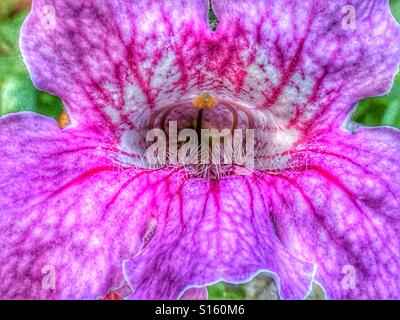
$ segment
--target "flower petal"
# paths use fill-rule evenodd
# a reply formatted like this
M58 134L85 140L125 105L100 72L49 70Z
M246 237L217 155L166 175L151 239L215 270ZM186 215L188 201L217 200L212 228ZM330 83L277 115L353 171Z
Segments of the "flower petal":
M337 299L400 299L400 185L397 177L400 170L400 134L399 130L388 128L360 128L356 134L350 134L339 130L322 138L315 144L307 146L303 151L297 150L292 155L300 165L294 165L283 174L278 175L272 179L266 176L260 180L261 187L269 191L270 196L276 204L273 214L280 238L294 256L317 265L315 280L322 284L328 298Z
M147 229L150 212L141 212L133 197L151 180L145 172L132 169L123 171L112 163L108 155L107 144L93 137L90 132L83 132L73 129L62 131L53 120L35 114L23 113L0 118L0 200L0 263L0 299L91 299L102 298L111 290L118 289L123 286L122 261L133 257L141 247L143 234ZM153 183L162 183L163 176L154 179Z
M386 128L373 129L360 129L356 135L339 131L320 139L318 144L309 146L303 151L299 149L291 154L293 167L276 174L256 173L246 177L231 177L215 181L197 180L187 180L173 200L168 201L167 217L161 216L153 239L136 258L125 263L125 274L133 290L132 298L177 298L187 287L207 285L220 279L229 282L243 282L264 269L273 273L278 281L281 298L303 298L306 294L312 279L312 268L302 260L318 267L315 279L324 287L328 298L399 298L400 234L399 183L391 178L400 170L400 164L396 156L400 150L400 135L397 130Z
M81 0L72 2L64 0L33 0L33 8L22 29L21 48L34 83L37 87L60 97L66 102L70 118L82 125L101 128L100 133L105 134L108 127L112 133L117 126L137 123L138 118L132 119L130 114L136 111L137 118L145 111L167 101L171 102L173 93L175 100L177 93L175 89L180 77L186 77L185 71L180 68L180 62L183 58L182 43L189 41L193 47L198 36L208 30L207 21L208 0L203 0L133 1L111 0L107 1Z
M391 88L400 58L400 29L390 12L387 0L347 0L329 1L277 0L273 1L257 0L212 0L213 6L220 21L218 27L220 33L241 44L242 56L248 57L247 76L244 80L242 89L258 101L258 105L266 107L280 119L298 127L318 126L325 131L327 125L334 127L340 125L360 99L385 93Z
M144 155L145 137L153 116L183 102L186 107L178 109L179 118L188 123L193 121L191 103L193 97L204 91L212 92L219 101L235 101L242 105L255 120L257 141L262 146L271 142L259 138L262 126L271 127L268 140L280 139L271 132L282 132L296 142L299 137L311 134L309 128L319 129L315 134L340 125L360 98L383 93L389 89L400 58L400 30L390 13L387 1L342 0L333 2L318 0L305 2L300 0L252 1L239 0L231 1L213 0L213 6L220 20L216 33L207 26L208 0L141 1L140 5L132 0L88 1L34 0L33 8L22 30L21 48L34 82L39 88L59 96L65 101L73 124L95 128L99 135L112 136L121 150L134 155ZM134 159L126 160L139 166ZM287 148L278 144L278 150Z
M253 186L244 176L213 181L193 179L187 180L182 186L180 191L168 201L168 210L158 218L158 224L154 237L135 259L127 261L124 268L127 280L133 290L133 294L128 297L136 299L177 299L187 288L203 286L222 280L229 282L245 282L262 270L272 272L279 281L281 296L285 298L304 298L310 289L313 266L297 259L288 253L275 234L263 194L252 190Z

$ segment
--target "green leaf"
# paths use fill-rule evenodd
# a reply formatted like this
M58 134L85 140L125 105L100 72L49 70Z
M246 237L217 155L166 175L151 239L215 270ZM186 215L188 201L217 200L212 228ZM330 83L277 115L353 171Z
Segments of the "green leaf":
M390 0L390 5L392 12L393 16L395 17L398 22L400 22L400 1L398 0Z
M44 115L51 117L55 119L59 119L63 110L63 105L60 99L47 93L42 92L38 91L38 97L36 111L37 112Z
M34 111L57 119L60 115L62 111L62 104L60 99L45 93L41 92L34 88L31 81L26 67L22 59L19 49L19 37L21 25L26 16L26 12L4 21L0 22L0 115L10 113L22 111ZM1 6L4 6L4 1Z
M28 77L10 77L1 84L0 105L0 113L4 114L22 111L34 111L36 106L37 98L37 93Z
M397 127L400 128L400 99L397 99L392 101L386 109L382 117L382 125L389 126Z
M212 286L208 287L208 291L209 299L212 300L241 300L245 299L246 294L242 286L238 285L230 285L223 282L220 282Z
M0 22L0 55L13 54L17 53L19 49L18 46L19 41L20 28L27 14L26 11L15 16L10 19Z
M380 97L374 97L361 101L352 117L355 122L368 126L373 126L388 125L400 128L400 111L397 106L400 102L400 74L398 74L395 80L394 85L391 91L387 95Z

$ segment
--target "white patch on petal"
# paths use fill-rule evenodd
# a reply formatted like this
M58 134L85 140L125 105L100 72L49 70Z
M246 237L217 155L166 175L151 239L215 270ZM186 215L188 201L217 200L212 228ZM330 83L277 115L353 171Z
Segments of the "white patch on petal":
M294 128L288 128L288 123L287 119L278 118L273 114L264 112L257 115L258 121L264 125L260 129L256 131L256 151L257 149L256 159L258 162L257 166L267 170L284 169L289 165L290 156L282 154L285 152L292 149L299 139L300 135L298 130Z
M120 138L118 148L121 152L116 155L116 162L122 165L136 165L143 166L146 164L137 156L144 154L145 150L142 149L143 137L139 134L137 129L127 129L123 131L123 132Z
M298 130L297 130L293 128L291 129L287 129L280 131L276 132L273 137L273 143L276 147L276 153L281 153L288 150L292 148L292 147L297 141L299 137L299 135Z
M145 94L139 86L132 84L125 86L124 94L125 92L124 99L124 105L122 111L124 113L129 113L136 110L140 110L140 109L144 110L148 107L148 102Z
M89 245L89 249L95 250L102 245L103 240L100 234L94 233L90 239Z
M279 84L281 80L281 75L278 69L273 65L268 63L268 59L266 55L262 52L258 52L255 59L255 62L248 67L247 71L247 75L244 81L244 90L249 93L249 97L253 104L262 104L264 100L262 93L266 91L266 88L270 87L271 89Z
M145 12L140 16L138 17L136 25L137 25L137 33L140 34L144 35L154 33L156 27L159 29L156 29L162 31L161 26L163 26L163 23L157 23L162 20L161 12L158 10L150 10Z
M69 212L65 218L65 219L64 223L66 228L72 227L76 221L76 214L73 212Z
M107 115L108 115L111 120L113 124L117 124L121 123L121 119L120 112L117 110L111 107L106 107L104 110Z
M175 58L175 54L170 51L161 58L160 61L156 67L153 74L150 85L153 90L157 90L161 89L163 90L168 89L173 90L175 82L181 77L181 75L178 69L174 64Z
M386 20L382 20L376 27L376 28L373 29L372 34L375 36L384 36L388 27L388 24Z
M292 26L292 22L289 15L286 13L281 11L279 20L279 26L282 31L286 31L290 29Z

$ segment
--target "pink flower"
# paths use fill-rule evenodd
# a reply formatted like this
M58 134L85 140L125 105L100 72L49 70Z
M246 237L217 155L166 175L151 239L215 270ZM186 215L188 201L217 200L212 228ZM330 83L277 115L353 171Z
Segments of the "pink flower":
M123 288L127 297L141 299L158 298L205 297L204 286L219 281L244 282L263 270L275 275L282 299L305 298L313 281L320 283L329 299L400 298L400 184L400 133L395 128L357 128L348 117L360 99L390 90L400 57L400 30L390 13L386 0L312 0L212 0L219 23L215 32L208 22L209 4L206 0L143 1L123 0L34 0L32 10L23 27L21 41L23 56L36 86L63 99L72 124L61 130L53 120L36 114L20 113L0 118L0 298L90 299L103 297L108 291ZM169 165L152 171L145 163L146 135L150 128L167 128L164 124L176 119L180 130L192 126L198 112L191 104L206 91L219 103L202 113L202 123L213 128L255 129L255 167L244 176L232 171L208 171L205 177L195 166Z

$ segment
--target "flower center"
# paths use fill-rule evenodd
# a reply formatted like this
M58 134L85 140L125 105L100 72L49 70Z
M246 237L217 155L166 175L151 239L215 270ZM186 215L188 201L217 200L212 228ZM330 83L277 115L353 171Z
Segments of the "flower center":
M186 166L193 175L197 177L219 178L223 176L239 174L239 171L247 170L247 172L254 167L254 143L253 120L251 114L247 112L240 106L234 106L231 101L218 100L211 94L206 92L192 98L183 100L179 103L166 107L152 116L149 123L149 130L153 132L147 147L147 156L148 162L155 166L172 165L179 165Z
M143 114L142 128L124 132L122 136L119 148L118 161L121 165L134 165L144 168L153 169L171 166L184 166L192 177L211 178L219 178L232 175L244 175L252 173L254 169L273 172L291 167L290 151L295 146L299 139L298 131L294 129L289 129L286 121L267 110L255 108L222 95L217 96L207 91L198 95L188 96L174 103Z

